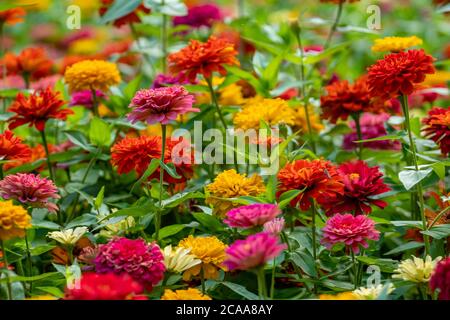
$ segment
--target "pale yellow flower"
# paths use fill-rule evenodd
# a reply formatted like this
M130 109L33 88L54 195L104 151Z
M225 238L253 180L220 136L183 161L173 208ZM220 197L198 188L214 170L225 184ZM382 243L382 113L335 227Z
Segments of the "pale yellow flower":
M194 256L195 255L190 254L191 249L181 248L183 247L173 248L170 244L164 248L163 253L164 259L164 263L168 271L176 273L180 273L197 265L201 263L202 261Z
M403 280L408 281L419 283L425 283L429 281L431 277L433 271L437 264L443 257L439 257L434 260L432 260L431 256L426 256L425 260L414 256L412 256L412 259L408 259L401 262L395 272L398 273L393 275L393 278L398 278Z
M422 39L415 36L409 37L387 37L379 39L376 39L374 44L371 49L374 52L387 52L385 51L397 52L401 51L413 46L417 46L423 43Z
M355 295L357 300L377 300L383 290L384 286L380 284L376 286L365 287L361 287L353 291L353 295ZM387 291L388 294L392 292L394 290L394 286L391 284L389 284Z
M77 227L73 229L65 229L67 230L49 232L46 236L64 245L75 245L78 240L88 231L88 227Z

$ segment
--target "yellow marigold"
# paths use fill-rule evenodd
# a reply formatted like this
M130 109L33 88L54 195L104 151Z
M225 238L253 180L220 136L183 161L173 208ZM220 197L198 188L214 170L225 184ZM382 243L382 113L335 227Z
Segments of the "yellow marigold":
M81 39L76 41L75 41L71 44L69 48L69 52L74 55L88 55L93 54L97 52L99 48L99 42L93 39Z
M207 295L203 295L200 290L199 290L195 288L190 288L183 290L179 290L173 291L169 289L165 289L163 296L162 295L161 300L213 300Z
M447 82L450 82L450 71L443 71L435 70L437 71L433 74L428 74L427 73L425 81L421 84L428 86L446 85Z
M260 125L260 120L264 120L270 126L281 124L293 125L295 122L295 112L288 104L285 100L279 98L273 99L253 98L248 100L241 111L235 114L233 121L235 126L244 130L251 129L259 129Z
M12 201L0 202L0 240L6 240L17 237L22 237L26 234L24 230L31 227L31 219L27 212L23 207L19 206L15 206Z
M295 108L295 122L293 126L295 131L300 130L304 133L308 133L308 127L305 112L305 110L303 106L298 106L300 107ZM308 106L308 112L312 131L315 132L320 132L324 127L325 126L321 123L320 118L316 113L314 113L312 106Z
M329 294L321 294L319 297L320 300L358 300L356 296L351 292L343 292L335 295Z
M218 90L217 91L218 101L220 106L238 106L244 104L245 100L242 93L242 87L235 83L233 83ZM209 93L203 93L196 96L196 102L199 104L211 104L211 98ZM225 78L213 77L213 85L218 86L222 84ZM202 80L199 84L207 85L206 81Z
M74 92L84 90L92 90L94 89L103 91L107 91L110 86L119 84L121 80L120 74L116 64L107 61L99 60L83 60L68 67L65 73L65 80L69 85L70 91Z
M212 205L214 214L224 218L226 213L234 207L241 205L233 202L225 199L240 197L238 196L256 196L266 191L262 178L258 175L254 175L250 177L246 177L246 175L237 173L235 169L230 170L227 170L221 173L214 179L213 183L209 184L206 189L209 194L206 200L206 203Z
M203 237L194 237L191 235L179 242L178 247L190 249L190 254L201 260L202 262L185 271L182 278L187 281L191 279L191 277L200 275L202 268L205 279L217 279L219 275L218 270L221 269L225 270L223 263L226 257L225 250L227 246L215 236Z
M374 52L386 52L384 51L398 52L406 49L410 47L420 45L423 43L422 39L415 36L409 37L387 37L379 39L376 39L374 44L371 49Z

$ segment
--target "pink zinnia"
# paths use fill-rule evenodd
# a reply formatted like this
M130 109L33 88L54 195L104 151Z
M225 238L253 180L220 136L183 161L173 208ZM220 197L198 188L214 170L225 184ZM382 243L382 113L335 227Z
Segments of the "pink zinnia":
M156 243L147 244L143 239L139 239L133 240L125 238L115 238L108 243L99 246L99 252L94 261L97 272L104 273L112 272L117 274L121 274L125 273L130 275L133 279L142 284L149 290L163 279L165 270L164 259L161 251L159 247Z
M61 197L57 194L58 190L52 181L34 174L28 173L16 173L18 174L9 175L0 181L0 195L5 199L13 199L19 201L32 207L42 208L46 208L51 212L56 212L58 209L57 205L48 201L51 199L58 199Z
M180 73L174 76L172 75L161 74L163 73L159 74L155 77L151 88L154 89L164 87L166 87L170 85L181 85L188 84L190 83L186 76L182 73Z
M189 8L186 16L178 16L173 18L173 23L175 26L180 25L188 25L194 28L206 27L211 28L214 22L221 21L223 20L223 16L219 6L213 4L205 4L194 6Z
M224 263L229 270L249 270L265 264L268 261L278 256L286 247L286 245L279 243L279 239L277 236L264 232L251 235L244 240L237 240L225 250L227 255L225 262Z
M276 218L270 221L266 222L263 226L263 231L274 235L279 235L283 230L285 226L285 219L281 217L282 218Z
M439 290L439 300L450 300L450 257L447 258L439 262L436 267L430 280L430 286L433 291Z
M326 226L322 229L323 235L322 243L329 249L335 244L342 243L351 248L354 253L359 253L359 246L366 248L368 247L367 240L379 240L379 233L375 228L374 221L363 215L354 216L350 214L336 214L326 222Z
M265 223L273 219L282 213L277 205L271 204L250 204L252 205L243 206L230 210L227 214L227 218L223 221L231 227L244 228L251 228L257 226L261 226Z
M178 115L186 113L190 111L197 112L200 110L192 107L194 100L194 96L189 94L187 90L180 86L172 86L153 89L145 89L138 91L132 100L129 107L134 109L128 114L128 119L133 123L140 121L146 122L149 124L159 123L163 124L167 124L171 121L176 119Z
M70 101L69 106L78 106L76 105L84 106L88 108L92 108L93 104L93 98L92 91L90 90L82 90L84 91L75 92L73 93ZM106 97L104 93L100 90L96 90L96 99L102 99Z

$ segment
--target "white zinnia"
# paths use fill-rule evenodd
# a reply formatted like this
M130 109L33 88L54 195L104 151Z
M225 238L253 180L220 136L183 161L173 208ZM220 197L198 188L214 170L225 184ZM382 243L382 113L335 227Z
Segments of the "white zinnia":
M380 284L376 286L364 287L360 287L360 288L353 291L353 293L359 301L360 300L375 300L379 297L383 290L384 286ZM393 285L389 284L387 291L387 293L391 293L394 289Z
M194 255L190 254L190 249L187 249L179 247L174 250L170 244L163 249L164 263L167 270L176 273L180 273L197 265L201 263L201 260L196 258Z
M419 283L425 283L429 281L431 277L432 273L435 268L437 263L443 258L439 257L434 260L432 260L431 256L426 256L425 260L414 256L412 256L412 259L408 259L401 262L398 267L394 272L398 274L393 275L393 278L399 278L403 280L408 281Z
M73 245L88 231L88 227L77 227L74 229L65 229L67 230L49 232L47 235L49 238L53 239L62 244L67 245Z

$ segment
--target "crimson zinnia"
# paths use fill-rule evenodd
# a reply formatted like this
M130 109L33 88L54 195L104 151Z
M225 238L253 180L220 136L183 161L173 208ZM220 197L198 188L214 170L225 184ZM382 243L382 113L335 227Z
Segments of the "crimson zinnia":
M44 131L46 122L50 119L55 119L66 120L68 115L73 114L73 111L69 109L63 109L65 102L60 99L60 93L53 91L49 88L48 89L35 92L27 97L23 93L19 93L13 103L7 111L15 113L9 121L9 128L13 129L27 123L30 127L34 126L38 131Z
M384 99L394 98L400 95L408 95L412 93L415 85L424 81L427 74L431 74L435 72L433 64L434 57L426 54L424 50L415 50L403 51L396 53L392 53L377 61L375 64L368 68L368 83L371 96L386 98Z
M278 176L279 183L277 197L283 193L290 190L301 190L301 193L290 202L293 207L299 204L301 209L306 211L311 207L311 199L315 200L320 204L324 203L330 197L335 198L336 196L344 193L344 186L337 172L336 167L331 164L331 162L323 160L296 160L295 162L289 163L279 171Z
M450 151L450 109L448 108L446 109L438 107L433 107L428 113L428 117L422 120L426 126L423 130L426 136L431 139L438 144L441 150L442 154L446 156Z
M331 215L337 213L345 213L352 212L357 215L362 214L369 214L372 210L370 206L372 204L382 208L388 206L385 201L375 199L371 198L391 190L383 181L383 176L378 167L370 167L363 161L358 161L348 162L340 165L337 170L344 184L344 194L337 194L335 198L331 198L325 199L323 206L326 210L327 215Z
M450 257L448 257L440 262L439 262L434 271L432 276L430 280L430 286L433 291L439 290L439 300L450 300Z

